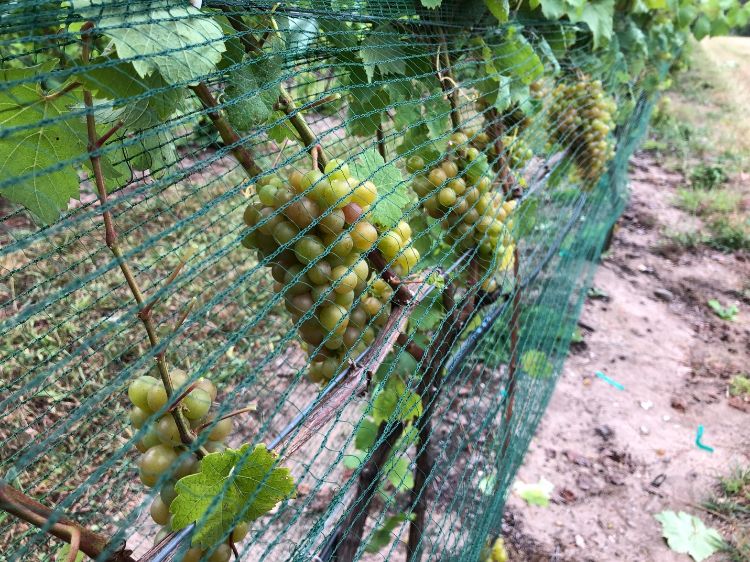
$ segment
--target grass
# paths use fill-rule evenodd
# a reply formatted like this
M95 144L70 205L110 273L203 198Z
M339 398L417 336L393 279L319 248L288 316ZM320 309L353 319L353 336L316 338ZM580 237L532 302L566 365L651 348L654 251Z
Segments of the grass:
M726 559L732 562L747 562L750 558L750 467L737 467L729 475L719 479L715 491L703 504L704 508L719 518L722 522L722 531L728 539L725 543L723 550Z
M673 243L686 250L707 246L723 252L750 251L750 188L745 177L750 163L750 121L747 117L745 94L750 91L750 63L740 57L745 47L712 39L693 46L689 67L675 79L676 86L664 95L654 112L652 123L652 136L646 148L658 152L668 167L680 172L686 178L685 185L676 191L676 205L700 219L701 227L689 231L665 234Z

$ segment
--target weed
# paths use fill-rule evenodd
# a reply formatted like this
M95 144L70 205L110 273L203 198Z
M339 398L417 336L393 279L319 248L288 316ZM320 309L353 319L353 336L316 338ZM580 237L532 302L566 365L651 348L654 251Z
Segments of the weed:
M750 396L750 378L743 375L736 375L730 380L729 387L729 392L731 396L741 396L746 395Z
M665 232L665 237L669 239L674 244L687 250L691 250L696 248L706 242L707 236L698 230L688 230L684 231L669 231Z
M742 250L750 250L750 219L745 219L729 217L720 217L711 222L710 226L711 232L711 237L705 242L710 246L723 252Z
M717 316L724 320L733 321L738 313L739 311L737 305L733 305L725 307L719 301L715 299L710 299L707 304L713 311Z
M721 477L717 482L716 492L707 500L703 502L703 507L708 511L721 518L724 533L729 539L724 544L722 551L729 562L747 562L750 558L750 468L736 467L729 476Z
M690 175L690 181L692 188L697 189L712 190L721 185L727 182L729 178L721 166L712 166L701 163L693 169Z

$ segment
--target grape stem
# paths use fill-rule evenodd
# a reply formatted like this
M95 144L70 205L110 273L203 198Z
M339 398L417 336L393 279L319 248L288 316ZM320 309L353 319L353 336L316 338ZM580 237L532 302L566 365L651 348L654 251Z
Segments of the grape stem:
M367 253L367 258L374 270L378 272L381 277L394 291L394 303L402 305L411 301L414 297L405 284L393 270L387 267L388 263L378 248L374 248Z
M212 420L208 421L201 425L196 428L196 433L199 433L212 424L217 423L223 420L240 415L244 413L257 411L257 404L253 403L245 407L231 412L230 412L225 415L221 416L218 420Z
M502 446L501 459L505 458L511 439L510 424L512 420L516 386L516 378L518 355L519 329L521 304L520 278L519 271L519 255L516 247L514 250L514 260L513 271L515 286L515 290L512 302L510 344L510 354L508 366L509 379L507 393L507 399L504 413L505 433L505 438Z
M256 177L262 173L262 169L257 164L249 151L241 145L242 140L229 122L219 110L219 104L205 82L201 82L197 85L189 87L202 103L212 123L220 135L224 144L229 147L232 153L247 173L250 178Z
M105 536L85 528L56 509L52 509L40 503L12 487L4 481L0 481L0 508L5 511L25 521L70 544L70 550L67 562L74 560L79 551L85 554L93 560L98 559L101 554L108 550L110 540ZM135 562L123 543L106 559L110 562Z
M435 64L436 68L436 73L442 89L446 95L451 106L450 116L453 129L458 131L461 127L461 120L459 108L459 88L457 83L453 76L449 50L447 43L442 27L439 32L440 36Z
M155 351L161 347L158 334L141 289L131 268L126 260L117 240L117 235L112 214L108 207L108 194L98 151L102 144L102 140L97 134L93 98L91 92L84 87L83 92L87 126L89 157L91 163L105 227L105 243L113 255L125 279L139 310L138 316L145 328L151 348ZM155 360L168 397L172 397L175 392L165 355L165 350L156 351ZM185 419L178 408L171 412L175 421L183 444L189 447L194 441L194 437ZM82 60L85 65L89 65L91 49L93 22L88 22L81 27L82 39ZM200 460L205 454L204 448L197 448L196 454Z

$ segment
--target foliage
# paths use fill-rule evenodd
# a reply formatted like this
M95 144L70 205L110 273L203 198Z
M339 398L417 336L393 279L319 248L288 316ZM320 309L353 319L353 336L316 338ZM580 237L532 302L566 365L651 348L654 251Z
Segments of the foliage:
M720 549L724 542L720 534L714 529L706 527L702 520L685 512L662 511L654 516L662 525L662 532L670 548L676 552L689 554L697 562L701 562Z
M718 300L714 299L710 299L707 303L714 313L720 318L724 320L733 321L738 313L739 311L738 306L734 304L727 306L723 306Z

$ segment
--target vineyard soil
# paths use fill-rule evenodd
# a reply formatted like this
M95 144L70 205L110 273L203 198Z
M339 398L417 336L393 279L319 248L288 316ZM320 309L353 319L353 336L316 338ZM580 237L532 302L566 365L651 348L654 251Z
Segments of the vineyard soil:
M729 400L727 390L730 377L746 370L750 362L750 316L747 298L750 264L743 255L722 254L714 250L683 251L666 239L663 233L697 220L674 208L672 201L682 176L663 170L653 158L642 154L631 162L632 201L618 224L611 249L597 273L579 325L584 339L573 348L550 404L516 480L529 483L545 478L555 485L549 508L529 506L512 493L508 506L506 532L519 560L680 561L688 557L670 552L653 515L665 509L689 511L714 524L718 523L698 508L717 480L735 466L746 466L750 460L750 442L744 428L750 421L750 407ZM740 302L740 311L733 323L719 319L705 303L714 297L724 302ZM697 447L695 442L698 426L705 426L704 443L714 448L713 454ZM622 391L594 375L599 370L624 387Z

